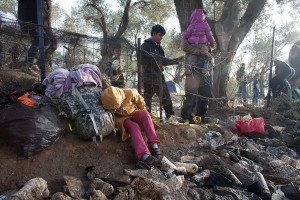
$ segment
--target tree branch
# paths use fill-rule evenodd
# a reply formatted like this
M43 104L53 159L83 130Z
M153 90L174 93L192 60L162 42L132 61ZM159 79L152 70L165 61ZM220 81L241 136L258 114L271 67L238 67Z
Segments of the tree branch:
M140 1L133 3L132 7L136 7L140 9L145 8L145 7L150 5L152 3L145 1Z
M115 35L117 37L121 37L123 33L124 33L128 26L129 20L129 9L130 11L131 0L127 0L124 10L121 22L120 23L117 31Z
M95 0L92 0L92 3L87 4L86 7L91 7L97 11L100 15L100 20L98 17L97 19L94 17L90 16L86 18L86 20L90 20L92 19L96 21L97 23L98 21L98 23L101 28L103 32L103 35L107 35L108 31L107 28L107 24L103 13L101 8L98 7Z
M231 41L229 47L228 46L229 51L236 51L239 45L244 39L247 34L250 30L252 26L255 21L259 16L262 11L267 0L253 0L251 1L250 1L247 7L245 12L240 21L240 26L236 28L231 38Z

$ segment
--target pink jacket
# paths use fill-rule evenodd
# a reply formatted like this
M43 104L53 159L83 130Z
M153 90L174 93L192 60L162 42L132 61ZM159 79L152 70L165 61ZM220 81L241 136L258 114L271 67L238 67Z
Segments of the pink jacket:
M191 15L190 20L190 24L187 29L187 31L183 32L182 35L184 38L188 39L189 43L192 44L198 44L202 43L203 44L207 44L209 41L210 45L213 45L215 41L211 29L206 20L205 17L203 10L204 9L195 9Z

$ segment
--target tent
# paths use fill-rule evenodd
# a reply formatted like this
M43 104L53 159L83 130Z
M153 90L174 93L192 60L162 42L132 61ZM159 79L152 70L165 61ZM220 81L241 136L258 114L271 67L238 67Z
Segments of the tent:
M168 89L169 93L184 94L184 90L183 87L182 87L178 84L173 81L166 81L166 82Z

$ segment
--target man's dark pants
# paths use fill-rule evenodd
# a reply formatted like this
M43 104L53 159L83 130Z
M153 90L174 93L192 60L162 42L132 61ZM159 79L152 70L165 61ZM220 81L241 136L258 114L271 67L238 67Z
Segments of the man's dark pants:
M196 107L196 116L205 117L207 116L208 104L208 98L211 97L211 87L209 82L208 82L211 78L207 76L205 77L201 77L208 80L204 80L197 90L191 91L190 92L186 91L185 98L181 112L181 115L182 119L192 120L192 115L195 105Z
M166 115L167 119L168 118L172 115L174 115L173 106L171 99L171 97L166 84L165 79L163 74L162 77L161 84L158 83L161 81L144 81L144 97L146 105L149 109L149 112L151 112L151 104L154 93L155 95L156 93L162 103L162 106L165 111ZM162 95L160 94L161 92L162 94Z

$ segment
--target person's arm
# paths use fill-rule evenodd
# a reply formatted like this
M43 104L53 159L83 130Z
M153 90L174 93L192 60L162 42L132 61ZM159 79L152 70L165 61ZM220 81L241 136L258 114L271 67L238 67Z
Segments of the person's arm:
M178 62L167 58L164 55L163 49L161 47L162 55L154 54L156 53L151 52L151 47L145 43L141 45L141 56L145 58L151 59L155 62L156 60L158 66L163 65L163 66L170 65L174 65L178 64Z
M132 100L136 105L139 110L146 110L146 105L143 97L140 95L136 89L131 89L132 93Z
M178 65L179 63L180 62L164 57L162 59L162 64L163 66L172 65Z
M210 27L208 23L206 21L206 28L205 33L208 40L210 44L211 48L215 48L216 45L214 37Z
M182 32L182 37L186 39L188 39L190 37L191 33L189 30L190 29L186 30L188 31Z
M155 53L151 52L151 48L150 45L145 42L145 44L144 42L141 46L141 57L145 59L145 58L148 59L153 59L153 54Z
M109 61L105 64L104 71L107 76L111 78L113 76L112 61Z
M190 44L189 43L187 39L182 38L181 43L181 47L183 51L189 54L200 55L205 56L209 58L211 57L211 54L206 51L202 48L200 48L193 46Z
M119 59L117 59L113 61L112 64L111 68L112 72L112 79L114 80L118 80L119 78L122 73L123 66L121 64L121 60Z

